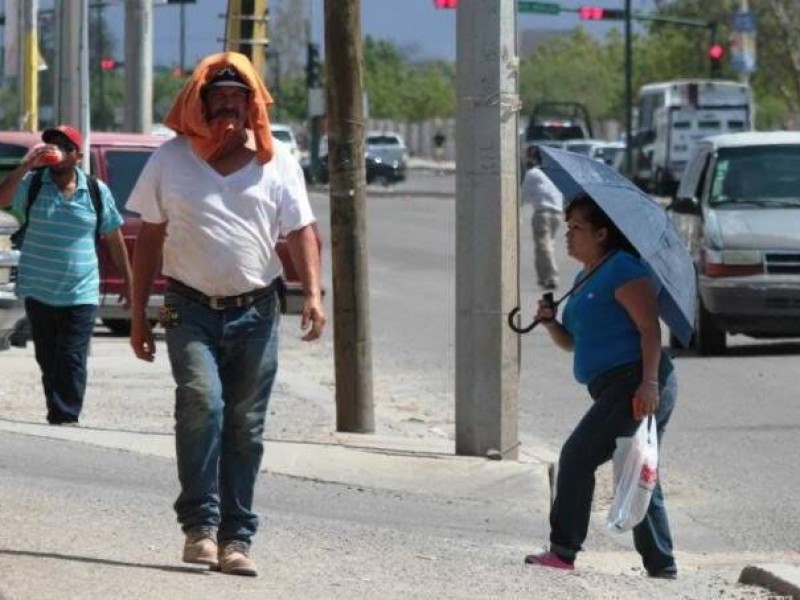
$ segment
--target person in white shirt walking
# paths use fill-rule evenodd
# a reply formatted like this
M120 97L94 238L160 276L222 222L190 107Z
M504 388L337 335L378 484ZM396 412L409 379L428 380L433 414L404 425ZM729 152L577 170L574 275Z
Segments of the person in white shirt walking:
M284 145L272 145L267 110L271 98L254 67L244 55L230 52L208 56L196 68L164 122L179 135L163 144L151 157L130 196L127 206L141 214L142 224L134 253L131 345L138 359L154 361L156 345L145 312L152 282L163 258L163 272L169 279L160 321L165 329L166 345L175 383L176 455L181 492L174 506L185 537L183 561L206 564L228 574L255 576L258 570L249 550L259 520L253 509L255 485L263 452L263 433L269 400L278 365L279 292L281 285L281 264L274 247L280 235L284 235L303 287L302 327L306 342L320 338L326 321L321 294L319 250L313 228L315 219L310 207L300 165Z
M563 217L563 195L541 169L541 161L538 149L532 146L528 154L529 168L525 174L521 188L521 204L531 204L534 210L531 222L533 235L535 265L539 287L547 290L555 290L558 286L558 269L554 252L555 237Z

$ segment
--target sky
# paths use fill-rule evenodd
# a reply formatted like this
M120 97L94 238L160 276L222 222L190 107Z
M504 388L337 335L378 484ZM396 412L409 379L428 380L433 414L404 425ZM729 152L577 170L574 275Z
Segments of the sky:
M455 10L434 10L433 0L362 0L362 33L381 39L390 40L403 49L413 48L415 58L455 59ZM186 58L189 66L206 55L222 50L224 19L217 16L225 12L227 0L198 0L193 4L186 4ZM179 63L179 22L180 8L176 4L154 7L154 59L159 64L170 66ZM607 22L588 23L580 21L575 13L563 13L557 16L534 14L519 14L518 23L519 29L546 29L567 30L583 23L594 34L603 37L610 27L619 26L619 23ZM118 58L122 59L123 21L124 11L121 0L106 0L109 6L106 10L106 16L118 42ZM323 22L324 0L281 0L286 1L311 3L312 36L317 42L323 39ZM581 5L594 4L610 8L620 8L624 6L623 0L559 0L560 6L576 8ZM633 10L652 11L652 0L632 0ZM43 0L40 7L49 2Z

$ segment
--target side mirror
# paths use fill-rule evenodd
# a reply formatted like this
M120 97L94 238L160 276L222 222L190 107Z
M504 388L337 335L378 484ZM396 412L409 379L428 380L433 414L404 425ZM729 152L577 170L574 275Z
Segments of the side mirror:
M700 214L701 210L698 201L694 198L682 197L684 198L674 198L667 207L668 210L678 214Z

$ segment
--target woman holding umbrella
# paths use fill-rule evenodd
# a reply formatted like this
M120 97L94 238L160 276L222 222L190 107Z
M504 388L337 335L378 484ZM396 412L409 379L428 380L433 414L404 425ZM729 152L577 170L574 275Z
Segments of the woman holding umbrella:
M559 323L553 303L541 300L536 317L545 326L553 341L561 348L574 353L574 375L579 382L587 385L593 403L561 449L555 497L550 516L550 550L525 557L526 564L573 570L575 558L587 535L597 468L612 458L617 437L634 435L641 419L652 414L656 420L659 445L676 400L677 384L671 359L662 352L658 302L659 281L625 236L589 195L581 194L571 201L566 208L568 253L584 265ZM645 519L633 529L634 542L649 576L672 579L677 575L670 530L661 487L657 483Z

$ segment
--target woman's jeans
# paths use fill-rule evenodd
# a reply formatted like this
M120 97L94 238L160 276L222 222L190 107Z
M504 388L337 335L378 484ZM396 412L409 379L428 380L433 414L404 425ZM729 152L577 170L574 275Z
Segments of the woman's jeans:
M269 399L277 368L279 309L277 294L269 294L248 307L216 310L172 292L166 292L164 319L169 357L176 386L176 451L181 492L174 506L184 532L200 526L219 527L218 539L250 541L258 526L258 518L252 510L255 483L263 452L262 438Z
M633 419L631 400L641 381L641 364L636 362L612 369L596 378L588 387L594 402L565 443L560 453L556 495L550 516L551 534L551 550L568 559L573 559L581 547L587 535L597 468L611 459L615 448L617 437L633 436L640 422ZM657 482L645 519L633 529L634 545L642 557L645 569L652 574L664 571L675 571L676 567L672 549L672 540L661 485ZM659 378L660 404L656 413L657 435L660 449L665 428L675 405L677 393L677 381L670 359L662 353Z
M47 421L52 424L77 423L81 412L87 383L87 358L97 310L97 305L52 306L28 297L25 301L26 314L30 323L36 359L41 371L47 409Z

